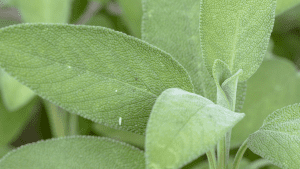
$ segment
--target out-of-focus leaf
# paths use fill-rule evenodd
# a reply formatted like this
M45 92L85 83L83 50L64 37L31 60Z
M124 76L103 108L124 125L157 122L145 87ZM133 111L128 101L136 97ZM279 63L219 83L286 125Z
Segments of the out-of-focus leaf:
M5 72L1 70L0 77L0 86L1 94L5 107L10 111L16 111L23 107L24 106L34 98L35 94L34 92L27 87L23 85L16 80L10 76Z
M287 106L283 108L277 110L271 114L265 119L262 127L257 131L249 136L247 144L250 150L264 158L269 160L280 167L287 169L297 169L300 165L300 145L300 104L298 103L296 104Z
M299 102L300 102L300 98L297 92L299 89L298 81L300 81L300 77L298 77L296 73L295 65L286 59L275 57L273 59L265 60L262 64L258 70L247 82L247 93L244 106L241 112L246 114L245 118L243 119L233 128L231 138L231 145L234 147L240 146L247 137L252 133L259 129L259 127L263 124L263 120L271 113L276 110L285 106Z
M22 130L23 128L35 112L36 111L38 107L37 102L38 104L38 99L37 97L32 100L32 101L22 108L16 111L11 112L7 111L7 110L3 104L3 100L1 98L0 101L0 147L8 144L14 140Z
M113 23L106 15L102 14L97 14L99 15L96 15L91 18L90 18L86 24L86 25L99 26L105 27L108 28L115 29L115 27Z
M122 169L140 169L145 167L144 153L138 149L125 143L119 142L112 139L97 137L75 136L77 137L70 137L54 139L44 141L40 141L36 143L29 144L10 152L0 160L0 168L20 169L21 168L36 168L50 169L85 168Z
M201 96L180 89L172 88L164 91L157 99L154 105L147 125L145 149L146 165L147 169L158 168L178 168L182 167L193 160L202 155L215 146L218 142L225 134L229 130L239 121L244 117L244 114L233 112L219 105L214 104L213 102Z
M72 0L71 10L70 12L69 23L75 23L82 15L85 11L87 7L88 1L89 0Z
M122 12L122 16L127 24L132 35L133 35L136 37L141 38L141 23L143 11L142 10L142 5L141 1L143 0L117 0L121 8Z
M111 127L119 129L128 130L140 134L144 134L149 115L156 98L166 89L176 87L193 92L193 87L190 78L184 68L168 54L140 40L112 30L101 27L83 26L79 25L51 24L25 24L4 28L0 30L0 61L1 67L25 84L42 97L70 112L75 113L95 122L102 123ZM122 125L119 125L119 118L122 118Z
M300 4L300 0L277 0L275 15L276 13L276 17L277 16L290 9Z

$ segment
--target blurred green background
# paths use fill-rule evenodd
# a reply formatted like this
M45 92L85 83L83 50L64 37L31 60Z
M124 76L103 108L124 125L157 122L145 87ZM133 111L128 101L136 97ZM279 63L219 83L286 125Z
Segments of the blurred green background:
M258 71L249 80L244 108L240 111L246 113L247 119L238 124L237 129L233 129L232 144L232 148L231 155L234 156L237 151L237 147L252 133L260 127L265 117L277 109L295 103L300 102L300 82L299 78L300 58L300 1L293 1L297 4L287 10L282 11L276 16L274 28L271 38L270 46L264 61ZM11 94L15 88L11 88L12 84L15 84L14 79L9 79L4 72L1 72L0 103L0 158L9 151L16 147L43 139L47 139L60 136L61 133L50 127L50 124L55 123L55 117L52 117L49 112L54 111L60 114L68 114L64 110L45 101L32 93L28 92L25 94L28 99L16 101L19 93ZM67 20L57 22L76 24L81 24L106 27L140 38L141 32L142 4L140 0L70 0L71 5L69 9ZM25 4L23 0L2 0L0 3L0 27L27 22L55 22L55 19L46 21L46 19L39 16L39 10L28 2ZM80 134L85 135L95 135L109 137L129 143L138 147L144 150L144 136L137 135L129 132L116 130L87 120L80 117L79 122ZM183 168L209 168L205 163L200 163L207 158L203 156ZM245 165L260 158L248 149L243 157L247 158L243 161ZM279 167L271 166L265 167L266 168L274 169ZM39 0L28 0L34 2ZM37 18L32 19L35 14Z

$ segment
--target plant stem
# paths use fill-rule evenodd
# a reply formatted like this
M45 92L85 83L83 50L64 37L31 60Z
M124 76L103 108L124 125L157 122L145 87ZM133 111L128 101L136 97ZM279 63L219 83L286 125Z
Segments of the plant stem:
M249 165L248 169L256 169L270 165L272 165L272 164L269 160L265 159L259 159L253 162Z
M233 164L233 169L238 169L239 165L240 162L243 156L243 155L247 148L247 144L248 140L247 138L240 147L235 157Z
M210 150L206 153L209 163L209 168L212 169L216 169L217 166L215 154L215 148L214 148Z
M70 113L69 116L69 131L68 135L76 135L78 134L77 129L78 131L78 116L76 114Z
M68 135L68 123L67 125L68 117L68 113L64 110L45 100L43 100L45 104L44 104L45 106L49 121L53 137L63 137Z

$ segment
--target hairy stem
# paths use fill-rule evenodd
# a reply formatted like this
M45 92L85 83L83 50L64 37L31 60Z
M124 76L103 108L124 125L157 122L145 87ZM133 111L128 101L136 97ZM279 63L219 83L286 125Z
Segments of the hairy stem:
M240 147L235 157L233 164L233 169L238 169L239 167L240 162L243 156L245 151L246 151L247 147L247 145L248 139L246 139Z

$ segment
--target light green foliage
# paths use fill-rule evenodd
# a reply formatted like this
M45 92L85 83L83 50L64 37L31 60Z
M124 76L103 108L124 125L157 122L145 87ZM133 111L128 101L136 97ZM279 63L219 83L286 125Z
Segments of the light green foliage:
M245 118L243 119L233 128L232 135L231 146L236 147L242 143L249 135L259 129L259 127L263 124L263 120L271 113L276 110L285 106L299 102L300 102L299 91L299 84L300 80L298 76L294 64L287 60L282 58L274 57L273 59L265 60L262 64L258 70L247 82L247 93L244 106L241 112L246 114Z
M154 0L144 0L143 3L144 13L142 27L142 39L164 50L169 53L183 65L187 70L193 82L195 89L195 93L203 96L211 100L216 103L217 89L214 80L205 67L200 48L199 17L200 1L196 0L179 1L177 0L162 0L158 1ZM246 83L244 82L238 84L237 99L236 111L240 110L242 106L246 90Z
M70 15L71 0L16 0L15 4L17 8L19 8L24 22L35 23L35 22L52 23L67 23Z
M145 137L145 136L122 130L117 130L100 124L94 123L94 125L92 127L93 131L99 135L99 136L108 137L115 139L119 141L125 142L129 144L133 145L141 149L144 149Z
M190 168L187 169L210 169L209 166L208 162L206 160L205 162L199 163L199 164L194 166ZM248 169L247 167L250 163L251 162L247 159L243 158L240 163L239 169ZM229 159L229 163L228 168L231 169L232 167L232 166L234 159L235 158L231 157Z
M21 133L23 128L32 116L37 110L37 108L38 98L35 98L28 104L22 108L16 111L10 112L6 109L3 103L3 99L0 99L0 147L4 146L10 143Z
M300 0L277 0L276 10L275 12L276 16L277 16L290 9L300 4Z
M2 157L7 153L13 149L9 146L0 146L0 159Z
M75 113L96 122L103 123L112 127L128 130L141 134L145 132L146 123L155 100L164 89L175 87L181 88L188 91L193 92L193 87L189 78L184 68L180 65L170 56L164 52L146 43L118 32L99 27L66 25L60 24L25 24L2 29L0 33L1 37L0 44L1 60L0 64L5 70L25 84L42 97L65 109L70 112ZM122 118L122 125L119 125L119 118Z
M120 169L139 169L144 168L144 153L138 149L129 145L108 138L94 137L79 136L75 137L60 138L44 141L42 141L24 146L16 150L11 152L0 161L0 168L21 169L19 168L26 169L38 168L49 169L57 169L86 168Z
M209 150L214 147L224 134L234 126L239 121L244 117L244 114L239 113L235 113L221 106L215 104L211 101L201 96L178 89L174 88L172 89L168 89L160 95L154 105L147 125L145 149L146 165L148 169L157 168L179 168L195 159Z
M202 0L200 10L200 36L202 53L208 70L211 74L213 65L216 59L220 59L228 65L234 75L239 69L243 69L243 73L238 81L245 81L255 72L261 63L265 54L273 26L275 14L275 0L233 0L229 1L223 0L214 0L210 1Z
M255 153L269 160L280 167L287 169L294 169L299 168L300 164L300 154L299 156L300 149L299 144L300 146L300 104L297 103L277 110L270 115L265 119L262 127L258 131L254 133L249 136L248 147Z
M15 111L19 109L25 105L32 100L35 95L35 93L31 90L25 86L19 83L18 81L11 77L5 72L1 70L0 79L1 83L0 84L0 88L4 104L9 111Z
M142 10L142 5L141 1L143 0L117 0L121 8L122 12L122 16L124 20L127 24L129 28L131 34L139 38L141 37L141 23L143 11Z

